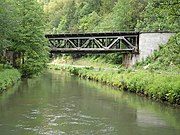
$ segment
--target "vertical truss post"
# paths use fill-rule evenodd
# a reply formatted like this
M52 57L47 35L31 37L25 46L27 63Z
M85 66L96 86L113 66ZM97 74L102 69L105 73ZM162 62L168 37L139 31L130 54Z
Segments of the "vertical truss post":
M119 32L115 33L94 33L74 34L52 34L46 35L46 38L48 38L50 42L51 52L60 52L58 53L65 52L101 52L110 53L114 52L131 53L138 53L139 49L139 33L137 32Z

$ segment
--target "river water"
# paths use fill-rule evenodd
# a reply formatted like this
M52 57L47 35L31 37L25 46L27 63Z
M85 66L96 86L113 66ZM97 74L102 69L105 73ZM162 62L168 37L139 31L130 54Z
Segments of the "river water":
M169 106L158 103L136 95L118 91L102 84L91 81L81 79L63 72L57 71L49 71L40 77L24 80L12 88L0 95L0 135L67 135L180 135L180 109L175 109Z

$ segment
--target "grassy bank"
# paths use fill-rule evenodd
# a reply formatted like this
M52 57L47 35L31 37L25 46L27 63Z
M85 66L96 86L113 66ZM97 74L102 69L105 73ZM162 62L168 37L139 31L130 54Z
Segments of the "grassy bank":
M141 94L148 97L153 99L162 101L166 101L172 104L176 104L180 105L180 76L179 74L175 75L167 74L158 74L147 72L138 71L136 72L132 72L117 70L119 71L105 70L95 70L91 68L81 68L69 66L54 66L54 69L58 70L65 70L70 72L83 78L93 80L117 87L121 90L129 91L134 93ZM51 66L51 70L53 68L52 64Z
M97 81L108 84L113 86L118 87L122 90L124 90L144 95L153 99L157 100L166 101L170 103L180 105L180 61L180 48L179 43L180 33L176 34L169 39L168 43L160 46L160 50L155 52L152 56L149 57L144 61L137 63L132 69L137 72L132 72L128 69L124 69L118 65L113 64L112 62L108 63L104 56L96 57L97 56L83 58L73 61L73 59L71 64L89 66L82 68L74 66L70 66L50 65L50 68L67 70L74 74L75 74L81 77ZM67 62L70 57L65 59ZM91 67L95 67L94 69Z
M82 70L78 70L78 75L81 77L90 79L102 82L108 84L118 87L122 90L126 90L131 92L138 93L145 95L154 99L162 100L163 101L167 101L171 103L180 104L180 75L172 75L158 74L139 72L129 72L131 73L125 72L119 73L115 71L100 71L102 72L97 71L81 69Z
M115 68L120 65L117 64L113 64L104 59L104 57L103 56L99 57L101 56L97 57L96 55L90 57L86 57L76 58L76 59L71 56L65 55L60 56L62 57L58 57L51 62L51 64L57 65L59 64L70 65L85 66L92 66L96 68Z
M21 78L21 75L19 71L15 69L4 69L0 71L0 92L2 92L2 91L7 89L7 88L11 86Z

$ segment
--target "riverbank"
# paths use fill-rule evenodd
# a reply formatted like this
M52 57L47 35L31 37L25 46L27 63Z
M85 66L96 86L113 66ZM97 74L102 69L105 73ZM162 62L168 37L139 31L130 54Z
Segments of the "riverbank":
M20 72L16 69L2 69L0 72L0 93L7 89L9 87L16 83L19 79L20 81L21 76Z
M171 74L159 74L151 72L140 71L132 72L130 70L126 71L120 69L118 70L106 70L98 69L100 70L95 70L91 67L87 67L81 68L83 67L67 66L53 65L49 65L49 68L52 69L61 70L65 70L71 72L71 73L79 76L79 77L92 80L107 84L112 86L117 87L121 90L127 91L135 93L157 100L177 105L180 105L180 76L178 73L177 75Z
M179 52L180 50L178 42L177 42L180 36L180 33L178 33L170 38L167 44L161 45L159 51L156 51L153 55L149 57L144 61L139 62L130 69L123 68L120 63L116 65L106 59L103 55L99 56L98 55L94 55L90 57L82 57L77 60L65 55L61 58L61 62L58 58L53 64L55 65L49 65L49 68L59 69L62 70L66 70L83 78L89 79L104 83L120 88L122 90L133 92L153 99L174 104L180 105L180 64L179 62L180 54ZM115 61L121 58L116 57L115 56ZM63 66L61 65L63 60L65 62ZM71 65L79 65L83 67L74 66ZM70 60L70 63L67 62Z
M101 135L108 134L117 135L122 133L123 129L125 129L124 133L127 135L131 135L132 131L129 131L129 128L134 129L133 131L133 135L139 135L143 134L148 135L179 135L180 129L180 109L167 105L155 102L128 92L119 91L100 83L79 78L64 71L48 70L40 76L23 80L13 87L4 92L0 97L0 103L1 109L0 118L1 124L0 128L1 134L6 135L31 134L73 134L77 135L90 134L88 133ZM43 125L45 121L48 127Z

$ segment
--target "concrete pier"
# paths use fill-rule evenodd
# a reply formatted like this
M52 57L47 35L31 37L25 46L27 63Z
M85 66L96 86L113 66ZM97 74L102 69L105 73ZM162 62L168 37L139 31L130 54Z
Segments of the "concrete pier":
M157 33L153 32L155 33L145 32L147 33L140 33L139 36L139 53L137 54L125 54L124 57L123 64L126 66L131 66L135 64L136 62L140 62L144 60L149 56L151 56L154 52L155 51L159 50L159 46L162 44L166 44L171 36L172 36L176 33L170 33L166 32L168 33L162 32Z

